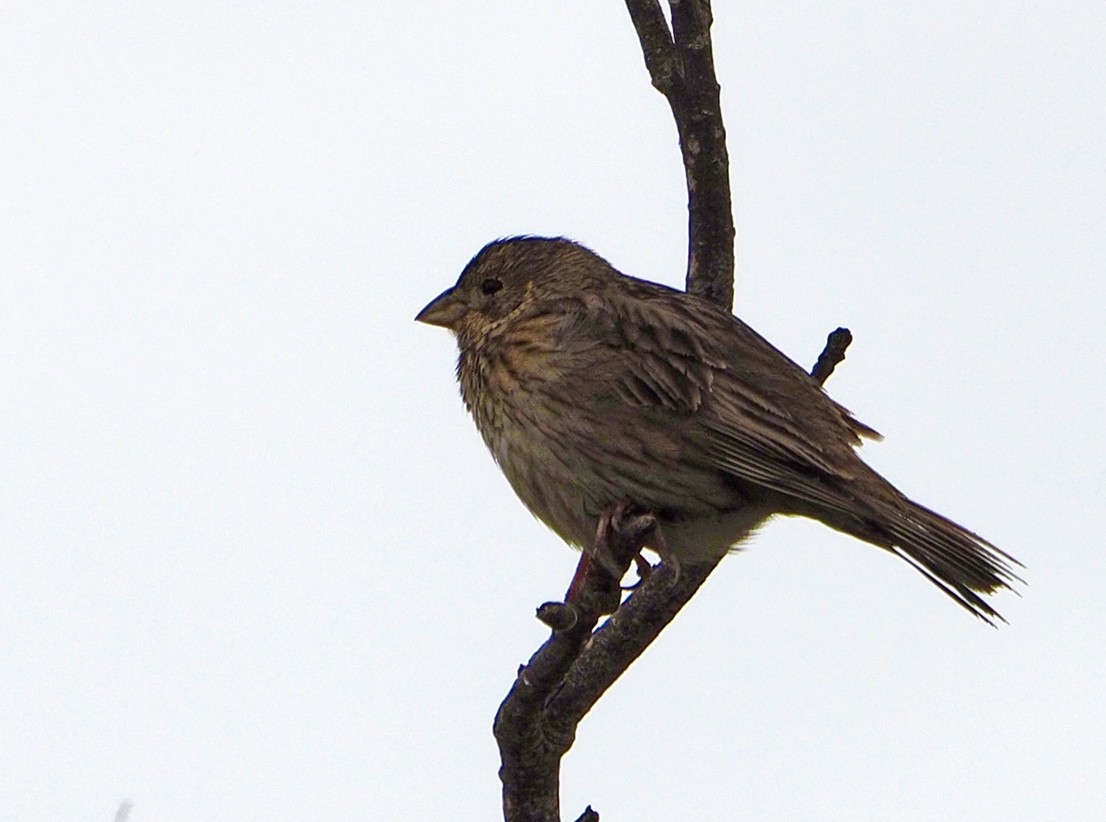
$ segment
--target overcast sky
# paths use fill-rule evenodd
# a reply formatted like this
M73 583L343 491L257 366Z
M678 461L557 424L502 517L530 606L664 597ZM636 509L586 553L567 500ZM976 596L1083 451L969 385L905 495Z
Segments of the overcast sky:
M500 807L492 718L518 667L545 637L533 607L563 594L577 557L518 504L457 398L451 335L411 321L489 238L524 232L568 235L587 243L627 273L680 286L686 259L686 198L673 125L665 101L651 88L623 4L608 2L245 3L5 3L0 21L0 818L110 821L124 799L134 802L129 821L495 819ZM566 820L591 803L606 819L973 820L1102 819L1106 814L1106 468L1106 4L1094 2L718 2L713 39L729 137L738 239L737 313L807 367L833 327L848 325L857 339L828 390L887 439L863 454L905 492L981 533L1025 563L1026 589L995 601L1011 624L995 630L969 617L900 560L810 522L775 521L720 567L689 606L585 720L562 768Z

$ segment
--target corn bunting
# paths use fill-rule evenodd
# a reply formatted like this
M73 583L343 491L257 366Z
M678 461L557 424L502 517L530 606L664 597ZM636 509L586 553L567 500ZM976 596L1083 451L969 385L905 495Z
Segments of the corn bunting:
M902 556L967 610L989 621L1000 616L981 596L1012 584L1016 561L977 535L908 499L858 457L854 447L879 435L831 399L805 371L725 309L696 296L621 274L596 253L564 238L515 237L489 243L467 264L457 284L430 302L415 319L454 331L460 351L457 373L463 399L488 447L522 502L565 541L606 561L596 542L597 522L628 505L655 515L657 525L644 544L670 562L714 562L774 514L805 516Z

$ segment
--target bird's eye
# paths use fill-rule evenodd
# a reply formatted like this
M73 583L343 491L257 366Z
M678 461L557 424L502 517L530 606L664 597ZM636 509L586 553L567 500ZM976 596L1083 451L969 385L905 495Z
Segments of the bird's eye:
M503 285L502 281L497 278L488 278L482 281L480 288L483 295L493 295L502 289Z

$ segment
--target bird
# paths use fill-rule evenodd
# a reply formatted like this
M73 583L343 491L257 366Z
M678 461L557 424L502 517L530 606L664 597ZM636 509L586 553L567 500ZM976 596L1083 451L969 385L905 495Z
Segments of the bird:
M1014 587L1016 560L980 536L906 497L858 456L857 446L882 437L840 405L803 369L725 308L698 296L621 273L599 254L568 238L525 235L493 240L468 261L455 285L427 303L415 320L452 331L459 349L456 373L462 398L490 452L523 505L567 543L607 563L597 535L605 519L629 507L653 515L656 525L642 544L674 564L715 563L776 515L807 517L904 558L961 606L989 623L1004 619L983 596Z

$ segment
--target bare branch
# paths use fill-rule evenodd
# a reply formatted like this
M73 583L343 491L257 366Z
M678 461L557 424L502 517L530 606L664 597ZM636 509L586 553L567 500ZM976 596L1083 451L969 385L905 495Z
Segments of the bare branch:
M588 572L585 554L566 604L548 604L539 610L539 617L555 631L521 670L497 715L494 730L501 751L504 813L508 822L556 822L559 818L559 763L574 741L577 724L598 699L660 633L709 576L718 562L685 566L678 573L662 564L619 606L618 581L600 568ZM626 0L653 85L668 99L677 126L686 174L689 205L688 291L733 308L734 236L727 153L710 38L711 12L709 0L669 0L674 27L670 32L658 0ZM613 539L622 543L616 554L628 562L642 543L632 534L614 532ZM589 807L579 819L594 822L599 816ZM601 614L615 614L593 633Z
M538 609L539 620L566 625L564 630L554 630L550 637L519 671L516 680L498 711L493 728L500 749L504 815L509 822L556 822L559 818L559 761L573 743L578 719L550 707L554 695L564 688L568 672L580 655L600 617L619 608L621 593L617 579L583 553L577 576L564 603L547 603ZM612 531L612 552L628 567L640 544L641 532L631 529Z
M575 727L602 695L641 654L696 592L716 566L717 562L683 566L677 575L669 566L659 565L646 582L630 596L594 635L585 652L579 655L565 675L562 686L552 694L546 706L547 723L551 726Z
M668 100L677 126L685 170L689 206L689 245L687 290L732 309L734 288L734 227L729 179L729 165L710 35L711 9L708 0L669 0L674 31L670 35L657 0L626 0L653 84Z
M679 79L677 75L678 69L677 55L673 37L657 0L626 0L628 10L642 46L645 62L654 87L667 97L672 89L673 84Z

